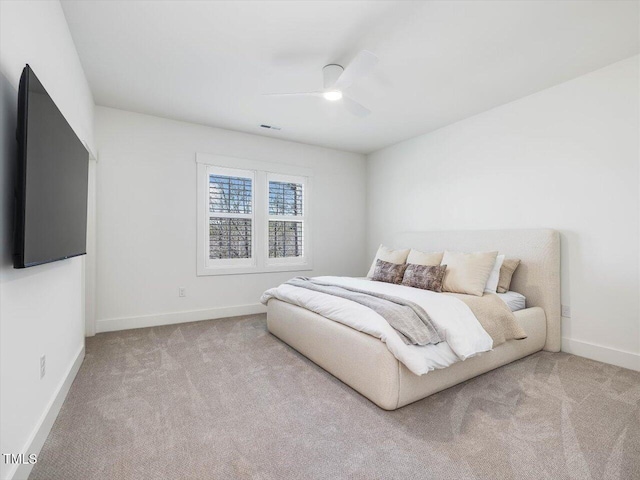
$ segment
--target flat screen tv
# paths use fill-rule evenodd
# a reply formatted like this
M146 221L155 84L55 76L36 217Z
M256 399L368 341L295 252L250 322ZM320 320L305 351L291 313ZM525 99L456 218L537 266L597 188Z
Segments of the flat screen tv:
M18 122L16 135L18 142L18 176L16 186L16 206L14 268L24 268L86 254L86 244L88 173L89 153L28 65L24 69L20 81L18 99Z

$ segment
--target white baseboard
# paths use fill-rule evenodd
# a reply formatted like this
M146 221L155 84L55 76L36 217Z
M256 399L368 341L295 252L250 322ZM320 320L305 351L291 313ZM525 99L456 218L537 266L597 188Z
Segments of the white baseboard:
M620 350L571 339L562 337L562 351L579 356L630 369L640 371L640 354Z
M83 343L67 373L60 383L53 398L50 401L27 442L23 452L27 458L29 454L39 454L61 409L62 405L77 374L84 359L85 353L85 347ZM26 480L34 466L30 464L17 464L8 472L7 480Z
M262 313L266 312L266 307L261 304L257 303L253 304L198 310L155 314L131 317L125 317L97 320L96 325L96 329L97 333L165 325L184 323L198 321L237 316Z

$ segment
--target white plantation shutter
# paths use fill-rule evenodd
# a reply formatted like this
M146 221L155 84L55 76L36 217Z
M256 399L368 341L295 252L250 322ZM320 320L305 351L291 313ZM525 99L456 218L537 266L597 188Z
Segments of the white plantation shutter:
M221 265L240 264L244 265L250 263L253 257L254 197L253 189L254 183L254 173L250 171L211 167L207 170L208 178L208 201L209 263Z
M305 186L306 182L304 177L296 177L268 174L268 193L269 197L268 214L268 257L274 261L283 261L274 259L292 259L288 262L302 259L305 255Z

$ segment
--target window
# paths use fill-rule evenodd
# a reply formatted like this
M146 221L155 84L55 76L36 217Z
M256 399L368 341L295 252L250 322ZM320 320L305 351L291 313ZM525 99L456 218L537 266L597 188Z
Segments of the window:
M308 208L310 176L308 169L198 153L198 275L212 275L277 271L311 270L311 241Z
M269 259L282 259L278 261L286 259L296 260L304 256L304 190L305 178L268 174L269 194L268 237Z
M212 266L216 264L221 265L251 265L253 256L253 189L254 177L253 172L214 167L209 167L207 171L208 181L208 197L209 255L208 264ZM245 260L240 262L230 260Z

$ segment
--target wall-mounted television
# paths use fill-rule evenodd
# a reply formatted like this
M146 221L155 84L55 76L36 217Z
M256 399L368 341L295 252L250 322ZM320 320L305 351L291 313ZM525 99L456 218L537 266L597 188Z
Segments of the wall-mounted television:
M18 99L18 122L16 134L18 145L18 176L16 184L16 206L14 268L24 268L86 254L87 204L89 153L34 73L28 64L24 69L20 81Z

